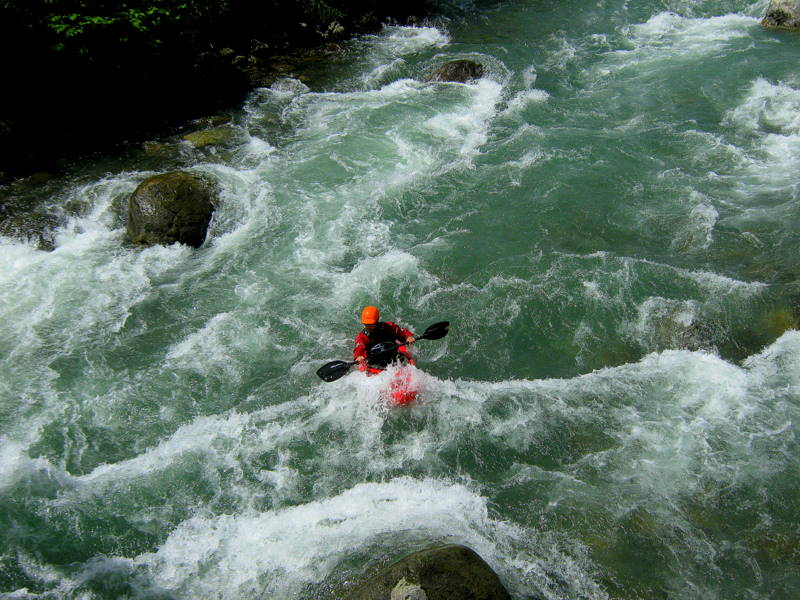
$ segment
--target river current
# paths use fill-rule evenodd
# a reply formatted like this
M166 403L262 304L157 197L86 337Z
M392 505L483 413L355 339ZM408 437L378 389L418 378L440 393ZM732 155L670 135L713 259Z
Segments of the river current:
M800 37L760 27L766 0L513 1L462 6L455 16L415 27L390 27L347 44L346 53L304 83L290 78L254 92L232 117L236 136L228 145L151 158L136 150L122 158L86 160L65 177L22 192L33 219L46 214L52 251L15 234L0 238L0 595L7 598L176 599L322 598L368 571L435 543L467 544L489 562L516 599L791 599L800 591L800 366L798 233L800 229ZM133 248L125 240L126 199L146 176L179 168L210 174L220 182L222 198L204 246ZM451 321L449 336L415 344L420 399L413 407L389 408L382 396L388 375L367 378L355 372L325 384L314 373L326 361L349 358L364 304L378 304L385 317L421 333L431 322ZM487 74L470 84L425 83L426 74L449 59L481 61Z

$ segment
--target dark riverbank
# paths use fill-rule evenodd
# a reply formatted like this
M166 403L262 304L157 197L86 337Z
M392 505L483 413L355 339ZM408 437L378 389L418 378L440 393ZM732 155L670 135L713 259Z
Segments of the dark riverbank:
M387 2L364 0L356 2L277 2L251 3L215 2L194 3L193 14L173 14L146 22L101 15L103 2L88 17L80 3L57 2L52 9L36 9L19 2L0 3L2 17L0 49L8 65L0 114L0 182L56 168L60 162L99 152L112 152L174 130L190 121L241 103L248 92L282 75L293 75L307 66L340 52L338 42L379 29L385 22L415 23L434 13L436 4L422 0ZM32 12L61 9L63 14ZM73 23L73 30L65 29L63 23ZM146 13L148 2L126 4L140 4Z

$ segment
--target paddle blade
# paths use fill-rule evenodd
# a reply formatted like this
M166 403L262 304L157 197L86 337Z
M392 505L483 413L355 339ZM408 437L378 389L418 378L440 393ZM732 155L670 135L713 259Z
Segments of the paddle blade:
M435 340L444 337L449 331L449 321L442 321L429 326L422 335L418 336L417 339L424 339Z
M323 380L327 382L331 382L343 377L354 363L338 360L327 363L318 369L316 373Z

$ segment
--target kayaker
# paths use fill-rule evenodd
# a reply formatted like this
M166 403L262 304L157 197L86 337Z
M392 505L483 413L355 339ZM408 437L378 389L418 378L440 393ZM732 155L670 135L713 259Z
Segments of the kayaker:
M360 370L365 370L369 367L376 369L382 369L399 358L413 362L407 348L403 344L393 351L386 352L368 360L368 352L375 344L394 341L398 343L412 345L415 341L415 335L409 330L401 327L390 321L380 321L380 311L374 306L367 306L362 310L361 321L364 326L364 330L358 334L355 340L353 355Z

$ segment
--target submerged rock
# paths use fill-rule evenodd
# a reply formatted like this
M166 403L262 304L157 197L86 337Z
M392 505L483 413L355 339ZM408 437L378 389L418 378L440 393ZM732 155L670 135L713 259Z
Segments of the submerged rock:
M456 82L465 83L471 80L481 78L484 73L484 68L482 64L469 60L456 60L443 65L431 74L427 81L452 82Z
M511 596L503 586L495 572L471 549L458 545L445 545L421 551L404 558L383 570L346 597L351 600L510 600Z
M771 0L766 13L761 22L762 26L769 28L784 29L797 29L800 25L800 0Z
M789 330L794 330L798 328L798 318L794 311L788 307L777 307L772 309L765 314L763 319L764 323L764 329L772 338L776 339Z
M196 247L202 246L217 200L218 190L215 182L203 176L185 172L172 172L151 177L142 182L130 197L127 230L128 236L133 243L149 245L156 244L169 244L177 242Z

